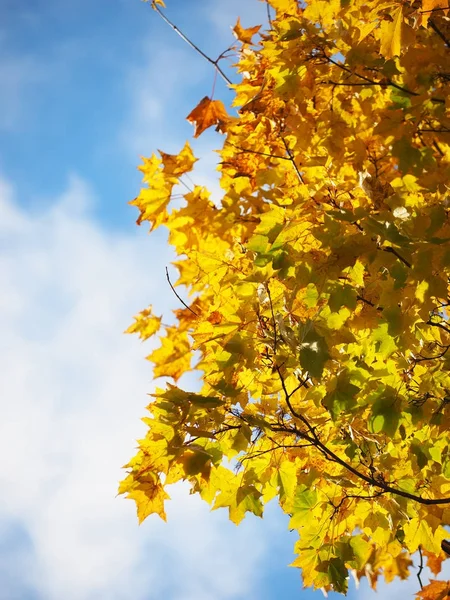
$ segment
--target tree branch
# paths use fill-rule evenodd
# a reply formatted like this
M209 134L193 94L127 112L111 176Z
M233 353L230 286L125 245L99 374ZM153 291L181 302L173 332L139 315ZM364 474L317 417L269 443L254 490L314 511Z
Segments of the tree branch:
M195 44L177 27L174 23L170 21L155 2L152 2L152 7L169 26L193 49L199 54L207 61L214 66L216 70L227 84L231 86L232 82L223 71L218 64L219 60L223 57L223 53L215 60L212 59L207 55Z
M418 549L420 558L419 569L417 575L417 576L421 589L423 589L423 584L421 579L421 575L423 570L424 565L423 564L423 556L421 546L419 545Z
M450 48L450 40L448 40L444 34L439 30L435 23L431 20L429 20L429 23L434 32L440 37L448 48Z
M324 52L323 51L323 56L327 61L348 73L353 76L357 77L362 80L366 82L366 85L369 85L385 87L392 87L409 95L414 96L419 96L420 94L393 82L392 80L388 79L384 81L375 81L365 76L353 71L347 67L335 61ZM436 103L441 103L445 104L445 100L441 98L431 97L431 100ZM350 82L347 84L341 84L344 85L354 85ZM336 85L338 85L334 82L328 82ZM359 86L362 84L355 84Z
M389 493L409 499L424 505L435 505L450 504L450 498L435 498L431 499L416 495L394 487L387 483L382 478L377 478L373 475L369 476L363 473L342 459L324 444L319 438L316 432L316 428L311 425L304 415L300 414L294 409L290 399L295 390L289 394L282 374L280 369L276 364L275 368L279 376L287 405L293 416L299 420L304 424L308 431L308 433L303 432L294 426L291 431L296 434L299 438L309 442L321 451L325 458L340 465L358 478L364 481L373 487L379 488L384 492Z

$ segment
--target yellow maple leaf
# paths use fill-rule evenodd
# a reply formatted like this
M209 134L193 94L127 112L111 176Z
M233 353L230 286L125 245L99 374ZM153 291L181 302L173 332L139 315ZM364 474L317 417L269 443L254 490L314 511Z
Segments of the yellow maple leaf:
M396 10L394 10L390 18L392 20L385 20L381 23L380 30L381 39L380 52L386 59L389 59L400 55L402 46L402 33L404 21L403 8L400 4Z
M156 513L166 522L166 514L164 508L164 501L171 498L164 489L162 485L159 481L155 481L151 476L148 477L141 477L138 484L133 486L127 493L127 498L136 501L138 519L140 524L148 515Z
M166 329L167 335L161 338L161 346L146 358L155 364L154 371L154 376L159 377L164 376L171 377L176 381L183 374L190 369L191 357L191 348L188 339L187 333L178 331L174 326Z
M437 555L441 553L441 543L447 534L443 528L439 527L433 532L429 524L422 518L415 517L411 519L403 527L405 535L405 544L411 554L417 550L421 546L426 550Z
M211 126L215 125L217 131L224 132L227 124L231 119L227 112L223 103L219 100L213 100L206 96L205 96L186 118L190 122L195 125L194 137L198 137L201 133Z
M136 316L134 317L135 321L133 324L128 327L125 333L138 333L140 338L144 341L153 335L160 329L161 323L161 317L156 317L154 314L151 306L142 311Z
M179 177L185 173L191 171L197 159L194 156L190 144L186 141L185 145L179 154L177 155L168 154L160 150L159 151L164 166L163 171L165 174Z

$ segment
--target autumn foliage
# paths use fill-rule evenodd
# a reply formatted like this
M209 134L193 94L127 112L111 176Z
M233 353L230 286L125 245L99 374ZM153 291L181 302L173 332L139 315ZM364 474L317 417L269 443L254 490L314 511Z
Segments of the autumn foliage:
M176 253L180 304L172 324L166 325L149 308L138 315L129 330L145 339L162 330L159 347L148 357L157 376L174 380L156 391L145 421L149 428L119 490L136 501L140 521L155 512L165 519L164 505L172 485L184 480L214 508L226 507L237 525L248 511L261 517L266 503L275 498L289 518L288 527L299 532L294 565L302 570L303 585L346 593L350 570L356 579L366 576L374 588L380 575L388 582L414 573L411 556L418 551L436 576L445 556L440 547L450 525L450 298L450 16L447 0L269 0L268 22L261 27L243 28L239 20L234 29L237 41L233 108L227 111L221 101L205 97L187 118L195 124L195 137L211 126L221 132L219 165L222 196L215 199L200 185L183 192L184 204L173 206L174 189L197 162L188 142L178 155L155 154L141 165L145 186L132 204L139 209L138 223L149 221L151 231L164 224ZM179 377L193 369L202 375L202 389L194 393L175 386ZM421 590L419 598L439 598L450 588L438 580Z

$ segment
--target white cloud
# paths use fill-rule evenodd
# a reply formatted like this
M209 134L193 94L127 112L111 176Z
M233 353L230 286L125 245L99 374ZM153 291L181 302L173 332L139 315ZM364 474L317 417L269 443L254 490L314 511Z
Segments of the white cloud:
M239 529L227 521L224 511L209 512L208 506L179 487L168 506L168 525L152 517L138 528L133 504L115 496L121 465L133 455L136 438L145 431L139 420L152 388L150 366L142 359L151 348L142 346L135 337L121 335L135 313L155 298L158 311L175 303L164 279L164 267L170 259L167 248L161 246L157 236L113 234L101 230L88 215L93 195L84 181L73 176L65 193L46 211L29 215L16 204L12 187L0 179L0 229L2 300L0 315L1 400L0 465L0 523L25 532L28 542L8 558L0 552L0 570L19 568L20 561L26 561L28 582L48 600L156 599L199 600L259 597L253 590L266 545L263 527L255 527L256 520L248 520ZM8 599L21 594L11 588Z

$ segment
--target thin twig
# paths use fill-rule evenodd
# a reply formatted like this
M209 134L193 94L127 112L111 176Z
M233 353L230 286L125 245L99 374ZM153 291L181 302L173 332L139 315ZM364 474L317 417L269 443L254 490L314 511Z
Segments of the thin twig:
M299 180L305 186L305 182L301 173L298 167L295 162L294 157L291 150L288 145L284 137L281 137L282 140L289 158L293 165Z
M266 288L269 300L272 317L274 331L274 335L273 350L276 355L277 349L277 344L278 340L277 335L277 326L275 317L274 313L272 299L269 285L268 281Z
M270 6L268 0L266 0L266 4L267 18L270 26L272 29L272 20L270 12Z
M187 305L179 295L174 288L170 280L169 273L168 274L168 269L167 267L165 268L166 272L166 278L173 292L178 299L185 307L187 309L193 314L198 317L198 314Z
M421 579L421 575L423 570L424 565L423 564L423 556L421 547L419 544L418 549L418 550L420 558L419 569L417 574L417 578L419 582L421 589L423 589L423 584Z
M222 58L223 52L218 59L214 60L207 55L195 44L173 23L166 16L154 1L151 6L172 29L193 49L198 53L207 61L214 66L217 71L227 84L231 85L232 82L223 71L218 64L218 61Z

